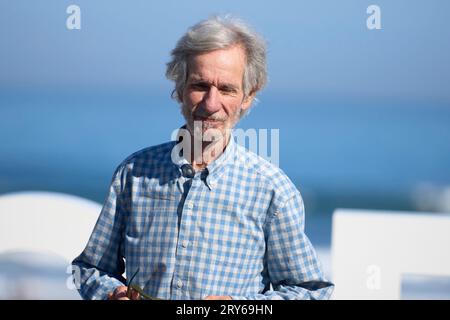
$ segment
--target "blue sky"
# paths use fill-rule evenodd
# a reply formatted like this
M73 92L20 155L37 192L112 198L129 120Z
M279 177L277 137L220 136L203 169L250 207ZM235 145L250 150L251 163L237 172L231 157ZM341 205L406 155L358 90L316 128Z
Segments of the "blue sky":
M3 0L0 4L0 36L2 49L0 53L0 87L6 90L17 88L77 90L111 90L157 92L170 89L171 85L164 77L164 67L174 43L188 26L212 14L232 13L248 21L265 36L269 44L269 64L270 80L267 93L276 92L293 96L300 94L313 96L322 95L357 97L401 97L411 99L434 99L448 103L450 98L450 29L447 22L450 5L449 1L367 1L357 0L335 1L169 1L89 1L85 0L69 1L51 0L31 1L17 0L11 1ZM67 30L65 24L67 16L66 9L71 3L81 7L82 30ZM380 5L382 30L368 30L366 26L366 8L371 4Z

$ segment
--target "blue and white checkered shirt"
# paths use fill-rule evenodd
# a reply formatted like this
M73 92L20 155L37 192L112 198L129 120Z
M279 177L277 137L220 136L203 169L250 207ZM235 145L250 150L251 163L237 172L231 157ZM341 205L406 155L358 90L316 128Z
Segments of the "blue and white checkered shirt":
M228 295L235 299L320 299L329 298L333 290L333 284L325 280L314 249L304 232L304 206L300 193L289 179L280 169L253 153L238 145L231 139L223 154L202 171L197 172L193 178L185 178L181 172L181 163L173 163L170 153L177 142L171 142L141 150L128 157L117 169L114 175L107 199L85 250L73 261L74 275L80 282L80 293L84 299L103 299L118 286L127 283L122 275L125 271L128 279L139 267L140 271L133 282L150 295L164 299L201 299L209 295Z

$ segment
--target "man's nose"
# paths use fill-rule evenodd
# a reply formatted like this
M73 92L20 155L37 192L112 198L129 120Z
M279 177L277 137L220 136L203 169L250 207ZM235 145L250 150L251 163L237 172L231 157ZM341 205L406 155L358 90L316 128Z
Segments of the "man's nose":
M220 94L219 90L215 87L213 86L212 85L206 93L203 100L203 107L205 112L209 114L213 114L220 110Z

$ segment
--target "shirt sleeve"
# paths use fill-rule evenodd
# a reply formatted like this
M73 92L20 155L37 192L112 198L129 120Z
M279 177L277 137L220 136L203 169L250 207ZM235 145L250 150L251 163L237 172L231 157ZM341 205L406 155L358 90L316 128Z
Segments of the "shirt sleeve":
M248 296L233 296L232 298L236 300L273 300L326 299L330 298L334 288L333 284L325 279L316 253L310 241L304 232L304 207L302 198L298 190L295 195L285 202L282 207L278 208L272 216L267 229L267 250L266 254L267 268L268 273L273 289L260 294Z
M79 292L83 299L106 299L109 292L112 292L117 287L124 284L126 280L122 277L125 267L121 246L123 234L123 224L125 212L121 200L120 194L122 190L122 185L121 181L122 171L119 166L115 173L110 186L109 193L106 199L99 217L85 249L72 263L72 272L75 284Z

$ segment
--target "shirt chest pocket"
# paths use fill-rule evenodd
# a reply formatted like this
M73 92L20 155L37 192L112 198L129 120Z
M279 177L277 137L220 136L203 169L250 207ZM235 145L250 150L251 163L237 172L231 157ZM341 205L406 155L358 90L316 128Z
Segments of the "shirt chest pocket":
M133 256L150 256L160 251L162 247L167 246L168 242L176 231L177 217L177 202L175 198L162 197L154 193L150 196L142 196L132 201L130 213L125 228L125 252L128 257Z

